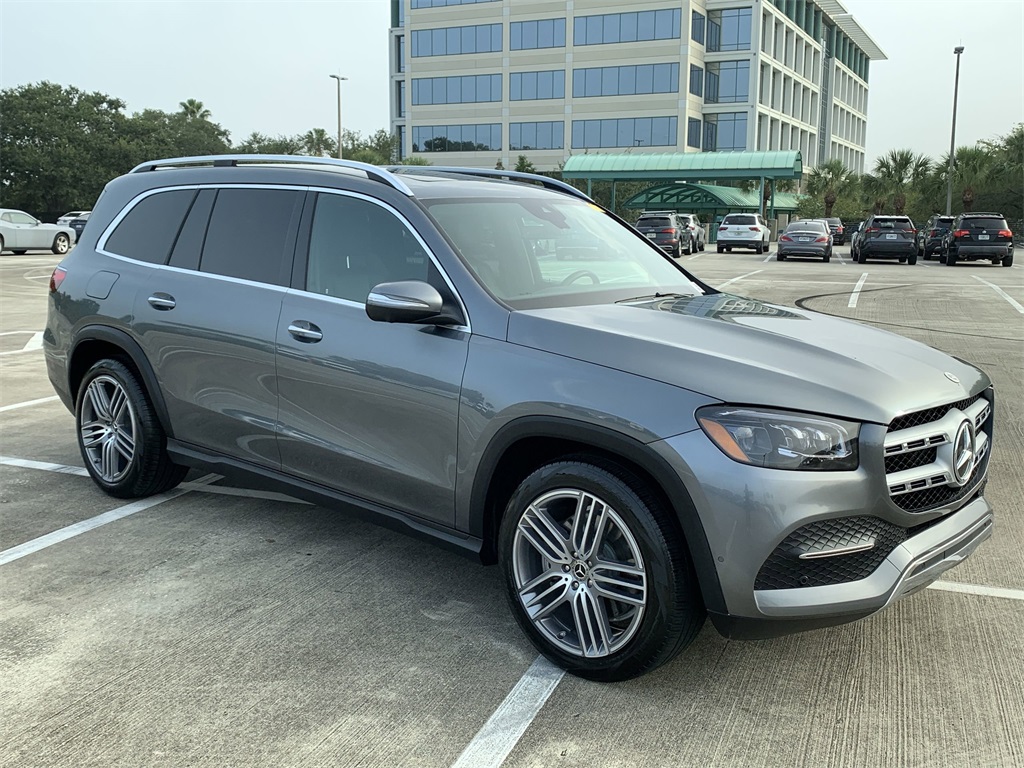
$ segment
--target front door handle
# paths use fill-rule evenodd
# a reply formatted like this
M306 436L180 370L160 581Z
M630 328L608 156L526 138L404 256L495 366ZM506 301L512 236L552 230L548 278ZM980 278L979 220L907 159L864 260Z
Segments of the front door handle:
M323 337L321 330L314 324L307 321L297 320L291 323L288 327L288 331L293 337L302 342L309 343L315 343L320 341Z
M173 296L165 293L157 292L150 296L147 301L153 307L158 310L170 310L176 307L176 303Z

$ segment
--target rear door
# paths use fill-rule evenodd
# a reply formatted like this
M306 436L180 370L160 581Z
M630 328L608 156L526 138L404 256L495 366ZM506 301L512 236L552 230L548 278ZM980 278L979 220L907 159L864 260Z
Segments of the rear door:
M175 439L236 459L277 469L281 464L276 442L277 399L275 335L282 301L290 275L297 228L306 193L304 189L254 186L201 189L189 205L189 212L174 245L169 262L154 269L136 300L136 333L161 382Z

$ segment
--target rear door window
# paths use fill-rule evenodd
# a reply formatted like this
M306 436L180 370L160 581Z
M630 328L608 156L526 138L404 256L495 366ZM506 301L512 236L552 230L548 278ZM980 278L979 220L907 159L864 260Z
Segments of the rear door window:
M196 189L184 189L151 194L140 201L131 209L108 237L102 249L110 253L153 264L165 264L186 214L196 194Z
M199 271L277 285L287 285L290 274L295 237L305 193L301 191L259 188L242 189L233 188L218 190L202 251Z

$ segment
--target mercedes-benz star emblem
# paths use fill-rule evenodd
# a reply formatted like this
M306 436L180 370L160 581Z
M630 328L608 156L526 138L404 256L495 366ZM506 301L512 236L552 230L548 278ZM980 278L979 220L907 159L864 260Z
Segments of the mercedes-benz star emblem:
M976 435L973 421L965 420L960 426L956 434L953 446L953 473L956 484L963 487L972 476L976 461Z
M588 571L587 566L583 563L578 561L572 565L572 570L573 574L579 579L582 579L586 577Z
M950 372L944 372L944 376L949 380L954 383L960 383L959 377Z

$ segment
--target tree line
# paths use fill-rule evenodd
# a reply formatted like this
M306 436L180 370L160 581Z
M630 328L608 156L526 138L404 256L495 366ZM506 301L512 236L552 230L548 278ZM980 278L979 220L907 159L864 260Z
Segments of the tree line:
M227 130L212 120L212 113L199 101L190 98L180 103L178 112L148 109L128 115L124 101L106 94L45 82L0 90L0 206L25 210L47 221L69 210L91 208L106 183L142 162L159 158L234 153L337 156L337 139L321 127L299 134L270 136L255 131L238 144L233 144ZM384 128L365 137L358 132L343 131L342 148L345 158L377 165L392 163L397 157L397 140Z
M952 179L951 213L978 211L1001 212L1008 220L1024 220L1024 122L1005 135L970 146L961 146L954 151L951 176L948 152L936 160L909 149L894 149L878 159L870 173L855 174L838 160L830 160L812 169L806 177L798 214L802 217L836 216L846 221L860 220L871 214L908 215L915 223L922 223L934 213L945 213L948 183Z

